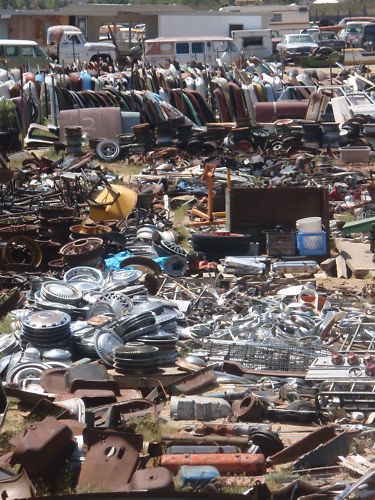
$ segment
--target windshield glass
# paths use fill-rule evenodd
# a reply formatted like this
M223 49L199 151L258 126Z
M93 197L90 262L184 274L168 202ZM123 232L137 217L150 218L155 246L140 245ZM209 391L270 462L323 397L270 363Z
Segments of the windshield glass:
M328 32L324 33L324 31L321 35L321 38L324 40L332 40L336 38L335 34L333 33Z
M237 46L234 42L230 41L229 44L229 50L234 53L238 53L239 52L239 48Z
M356 33L360 32L363 28L363 25L357 24L355 25L347 25L346 27L346 31L350 33Z
M313 39L312 39L311 35L305 34L307 35L288 35L286 40L288 44L289 43L313 43Z

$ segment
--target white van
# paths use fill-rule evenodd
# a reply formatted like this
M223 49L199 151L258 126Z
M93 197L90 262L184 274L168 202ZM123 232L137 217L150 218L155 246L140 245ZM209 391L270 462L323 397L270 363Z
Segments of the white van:
M34 41L8 39L0 40L0 67L5 69L20 68L27 71L28 70L36 71L41 70L48 70L52 62L45 51Z
M221 59L224 64L239 64L241 53L231 37L209 36L203 36L201 37L173 37L167 38L161 37L154 39L145 40L145 60L152 64L161 64L176 60L183 64L192 63L194 61L213 66L217 65L216 60Z

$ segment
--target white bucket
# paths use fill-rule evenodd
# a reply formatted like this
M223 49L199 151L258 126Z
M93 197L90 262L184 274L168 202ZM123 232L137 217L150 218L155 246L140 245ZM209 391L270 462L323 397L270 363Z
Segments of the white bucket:
M322 231L322 222L321 217L308 217L310 218L305 218L297 220L296 223L296 227L299 232L304 233L318 233Z

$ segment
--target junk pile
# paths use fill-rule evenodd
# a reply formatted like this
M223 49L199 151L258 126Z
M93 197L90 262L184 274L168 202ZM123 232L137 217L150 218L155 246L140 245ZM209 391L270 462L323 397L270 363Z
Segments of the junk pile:
M357 90L370 88L370 81L358 74L340 74L334 83L311 71L281 79L275 65L255 64L244 70L155 69L133 75L105 75L92 81L93 88L83 90L78 75L47 76L41 84L41 111L59 119L59 128L32 123L25 141L29 148L54 146L59 159L49 160L44 152L25 154L18 169L11 169L7 157L0 155L0 276L1 288L0 314L4 319L0 339L0 423L7 443L0 453L0 490L5 499L41 495L41 483L50 495L62 493L61 478L67 477L63 492L94 492L114 496L126 493L174 498L189 494L226 496L234 489L251 498L374 498L375 326L373 271L375 212L374 208L372 115L375 105L369 93ZM22 433L10 427L15 415L21 422Z
M115 492L158 491L178 497L180 488L223 493L233 484L254 498L282 498L294 489L298 498L309 492L347 498L349 493L368 489L370 497L374 493L371 469L375 453L367 440L373 435L375 356L373 347L375 323L367 289L355 294L324 287L324 270L330 267L330 229L339 236L345 226L330 221L330 210L340 216L352 192L371 192L365 173L360 171L339 186L342 199L332 196L335 174L327 172L323 187L311 187L321 176L321 160L309 157L298 169L258 148L257 176L242 155L218 156L215 164L179 155L177 148L163 147L137 157L145 164L142 173L123 179L102 168L93 153L66 156L56 162L35 155L23 161L22 170L11 172L3 190L3 214L0 221L3 298L0 311L11 319L10 331L0 336L3 430L15 411L8 402L15 397L28 412L24 418L25 431L14 437L2 459L1 490L13 499L20 493L30 497L43 479L51 494L59 492L56 477L67 472L70 489ZM172 207L183 211L190 238L180 232L177 213ZM224 213L216 213L224 187L227 198ZM275 185L270 165L277 169L281 182ZM271 488L269 479L275 473L283 479ZM341 163L333 172L348 172ZM372 208L365 197L361 209ZM222 230L221 221L227 219L228 230ZM340 477L344 469L350 479Z

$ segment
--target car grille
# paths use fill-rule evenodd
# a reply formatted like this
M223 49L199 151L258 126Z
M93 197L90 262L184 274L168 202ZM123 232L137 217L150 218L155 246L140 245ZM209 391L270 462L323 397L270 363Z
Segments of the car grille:
M312 49L311 47L300 47L298 48L288 49L288 53L291 54L311 54L309 53L313 50Z

